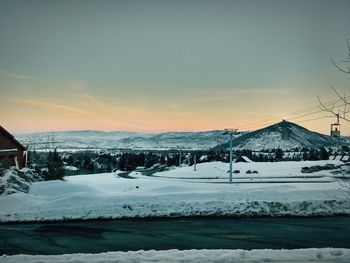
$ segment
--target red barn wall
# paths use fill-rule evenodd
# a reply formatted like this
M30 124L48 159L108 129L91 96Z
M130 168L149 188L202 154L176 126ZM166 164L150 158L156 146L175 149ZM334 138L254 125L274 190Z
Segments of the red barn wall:
M22 168L25 166L25 160L24 151L22 148L18 147L19 146L10 139L7 135L0 132L0 149L17 149L17 151L16 155L18 160L19 167Z

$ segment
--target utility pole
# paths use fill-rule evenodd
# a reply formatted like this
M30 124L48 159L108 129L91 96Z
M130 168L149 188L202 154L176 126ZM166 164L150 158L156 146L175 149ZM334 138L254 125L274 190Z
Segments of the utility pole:
M196 171L196 155L194 155L194 171Z
M223 134L229 134L230 136L230 142L229 159L229 176L230 176L229 178L230 180L229 181L231 185L233 183L232 178L232 163L233 155L232 157L233 153L232 155L233 134L237 134L237 129L225 129Z

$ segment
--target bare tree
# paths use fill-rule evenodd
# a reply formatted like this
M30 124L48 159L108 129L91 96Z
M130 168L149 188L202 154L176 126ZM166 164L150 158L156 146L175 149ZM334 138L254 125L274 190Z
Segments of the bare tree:
M334 66L342 72L348 74L350 74L350 44L348 38L347 41L347 49L348 47L347 53L348 51L347 58L343 60L342 59L342 63L346 64L343 66L339 66L339 64L338 64L332 60L331 60Z
M332 114L337 117L337 124L331 124L334 125L339 124L339 118L347 122L350 122L350 118L346 115L350 112L350 99L349 101L350 96L345 94L341 94L333 87L331 87L335 94L338 98L337 103L334 103L331 105L323 103L317 95L321 111L322 110L328 112ZM346 74L346 75L350 75L350 44L348 39L347 42L347 58L341 61L342 65L340 65L332 60L333 65L340 71ZM340 187L339 188L343 194L345 198L345 200L350 201L350 182L346 180L343 180L343 178L339 178L338 181ZM339 173L345 178L349 178L350 174L350 166L344 166L339 166Z
M341 94L333 87L331 87L335 94L338 98L337 103L330 104L326 104L322 102L318 95L317 97L319 102L320 108L322 110L330 113L337 117L339 123L339 119L341 119L347 122L350 122L349 116L348 118L347 115L350 111L350 99L349 101L350 96L348 96L344 93L345 94ZM348 39L347 41L347 58L344 60L342 60L343 66L341 66L332 60L331 60L333 64L337 69L346 74L350 74L350 44Z
M341 119L345 121L350 122L350 120L347 116L347 115L350 111L350 102L349 98L350 96L348 96L344 93L343 95L338 92L334 87L331 87L334 92L339 99L341 103L341 104L334 103L330 105L328 104L324 104L319 97L320 96L317 96L320 107L320 109L326 112L328 112Z

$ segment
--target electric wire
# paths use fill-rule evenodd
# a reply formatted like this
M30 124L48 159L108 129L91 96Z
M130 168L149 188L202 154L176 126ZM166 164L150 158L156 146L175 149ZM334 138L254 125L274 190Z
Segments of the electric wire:
M315 107L311 107L296 111L292 112L286 115L291 115L291 117L285 119L288 120L293 120L323 112L325 111L319 108L319 106L313 106ZM260 121L248 124L240 128L240 130L244 130L249 129L260 127L274 123L279 120L281 119L279 118L270 118L272 119L267 119ZM342 99L339 99L335 100L329 101L323 104L326 106L328 106L333 104L333 107L336 109L340 107L343 107L345 104ZM292 116L296 114L297 113L304 113L296 116ZM337 102L342 102L341 104L337 104ZM305 121L310 121L314 119L309 119L311 120L307 120ZM350 99L350 96L345 97ZM319 118L314 118L315 120ZM316 111L314 110L319 109ZM312 111L314 112L309 112Z
M297 121L296 123L298 124L311 121L323 119L327 118L331 118L335 116L321 116L323 117L319 117L305 120Z

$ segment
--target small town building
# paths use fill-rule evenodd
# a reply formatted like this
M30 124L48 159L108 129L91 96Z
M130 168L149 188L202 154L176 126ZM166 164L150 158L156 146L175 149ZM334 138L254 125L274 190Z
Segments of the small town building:
M19 142L14 138L14 136L1 126L0 127L0 167L7 168L14 166L18 168L18 169L22 168L26 166L27 154L26 148Z

